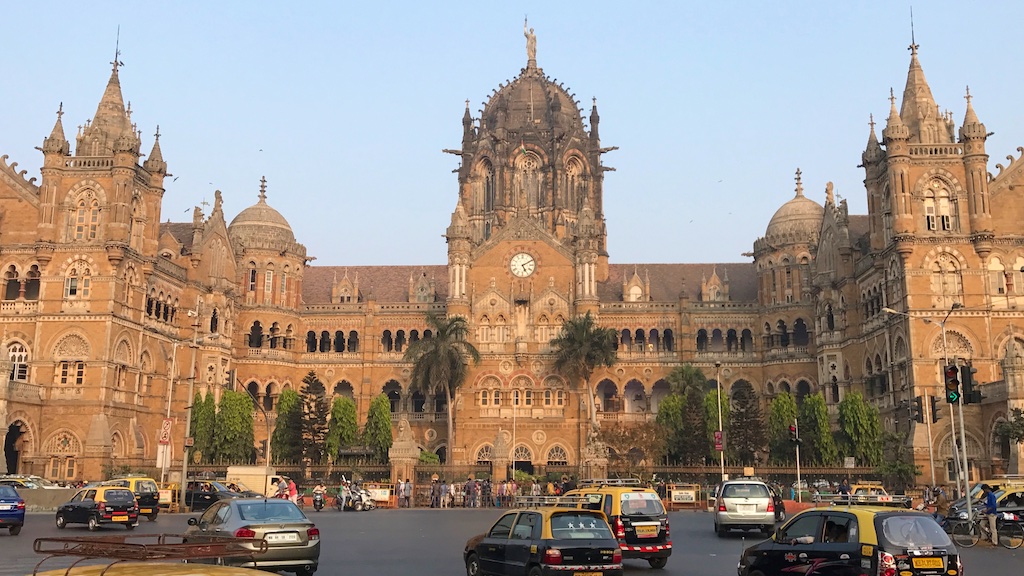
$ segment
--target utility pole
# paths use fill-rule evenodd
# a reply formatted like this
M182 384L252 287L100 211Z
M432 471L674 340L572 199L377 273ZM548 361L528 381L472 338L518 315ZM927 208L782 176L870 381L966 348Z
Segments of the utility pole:
M192 413L194 398L195 381L197 376L196 363L196 358L198 346L198 333L201 322L201 297L197 297L196 310L188 310L188 317L194 319L193 328L193 337L190 346L192 350L191 357L191 375L189 379L189 391L187 399L185 430L185 440L183 448L182 476L179 488L179 500L180 510L188 511L185 499L187 480L188 461L190 452L188 442L190 438Z
M796 467L797 489L796 491L797 495L797 501L802 502L801 474L800 467L800 443L798 425L798 419L794 418L794 426L797 438L795 450L796 456Z
M933 452L932 429L931 425L933 420L932 415L933 404L931 396L926 395L922 397L922 412L924 412L927 404L927 417L922 413L922 417L926 423L926 427L928 442L929 463L931 472L931 485L934 489L936 483L935 466Z

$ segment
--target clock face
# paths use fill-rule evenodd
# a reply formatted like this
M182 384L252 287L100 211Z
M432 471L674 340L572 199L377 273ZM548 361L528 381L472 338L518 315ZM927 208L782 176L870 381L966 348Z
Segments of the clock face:
M536 270L536 262L532 255L525 253L517 253L510 259L510 271L515 276L523 278L530 276Z

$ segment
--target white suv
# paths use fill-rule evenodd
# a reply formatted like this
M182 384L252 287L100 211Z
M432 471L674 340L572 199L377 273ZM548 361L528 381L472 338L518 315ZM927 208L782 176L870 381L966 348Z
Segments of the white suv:
M766 535L770 535L774 530L776 517L773 499L767 485L759 480L747 479L725 481L719 488L715 504L714 528L717 534L721 537L730 529L754 529L762 531Z

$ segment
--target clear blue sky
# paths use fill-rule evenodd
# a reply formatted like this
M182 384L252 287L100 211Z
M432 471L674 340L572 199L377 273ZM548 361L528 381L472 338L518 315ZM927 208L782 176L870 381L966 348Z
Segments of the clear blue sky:
M469 99L474 116L496 85L517 75L525 64L524 13L538 36L538 65L573 91L584 108L597 96L603 145L621 147L606 156L605 210L612 263L738 262L762 233L775 210L793 196L795 168L801 167L806 195L821 203L829 179L854 213L866 213L860 154L867 140L869 112L884 126L890 86L901 96L909 62L910 6L901 1L671 2L477 2L15 2L4 7L5 31L0 37L4 66L0 95L0 151L37 176L42 155L34 149L51 130L60 101L69 141L77 125L92 117L107 80L120 24L121 84L148 151L158 123L164 156L177 180L168 179L162 220L190 221L190 208L222 189L228 221L257 200L260 176L268 178L268 201L285 216L318 265L441 264L447 261L443 235L456 201L458 158L440 150L459 147L464 100ZM1019 26L1024 20L1024 2L917 1L913 9L921 62L937 102L963 123L965 85L970 85L976 111L989 130L990 171L1024 143Z

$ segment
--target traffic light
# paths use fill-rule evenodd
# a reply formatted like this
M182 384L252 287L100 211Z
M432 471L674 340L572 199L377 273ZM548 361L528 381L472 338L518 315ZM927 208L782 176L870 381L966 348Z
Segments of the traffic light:
M924 423L923 404L923 400L922 396L918 396L914 398L913 404L910 405L910 417L918 423Z
M964 404L980 403L982 399L981 392L974 389L974 374L978 371L971 364L967 364L961 367L960 371L963 390L963 396Z
M799 444L800 442L796 425L789 425L789 438L791 442L795 444Z
M960 382L959 378L960 372L958 367L954 364L949 364L944 369L944 378L946 394L946 399L947 403L957 403L960 398Z
M938 409L938 399L934 396L930 396L930 411L931 419L932 423L936 423L941 416Z

